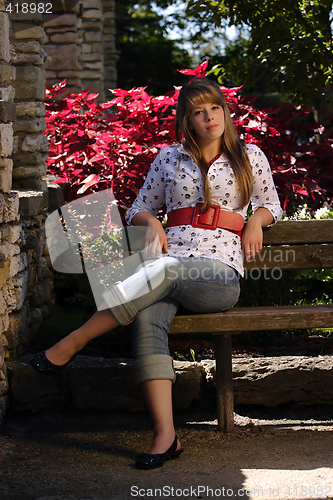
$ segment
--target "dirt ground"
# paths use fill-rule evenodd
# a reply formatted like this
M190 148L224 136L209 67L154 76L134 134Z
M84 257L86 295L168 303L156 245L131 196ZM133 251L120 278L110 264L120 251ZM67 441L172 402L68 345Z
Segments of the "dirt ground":
M333 412L331 407L311 407L301 409L286 408L280 409L237 408L235 433L223 434L217 432L214 410L193 409L175 414L175 424L185 452L179 459L166 462L162 468L149 471L137 471L133 465L136 454L147 449L151 438L151 421L146 413L79 411L47 411L38 414L10 412L6 415L0 428L0 500L120 500L161 498L176 499L275 499L333 499Z

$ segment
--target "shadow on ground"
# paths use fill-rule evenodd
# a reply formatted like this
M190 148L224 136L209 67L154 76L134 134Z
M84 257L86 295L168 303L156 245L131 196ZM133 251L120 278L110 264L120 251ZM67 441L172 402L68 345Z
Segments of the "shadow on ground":
M87 411L47 411L38 414L11 412L6 415L0 430L0 498L4 500L124 500L135 498L204 499L226 498L241 499L333 499L333 418L331 408L317 407L295 410L288 408L272 410L245 407L237 409L235 433L218 434L214 411L193 409L175 414L177 431L185 451L179 459L166 462L161 469L142 471L134 469L135 454L148 448L151 437L151 423L147 413Z

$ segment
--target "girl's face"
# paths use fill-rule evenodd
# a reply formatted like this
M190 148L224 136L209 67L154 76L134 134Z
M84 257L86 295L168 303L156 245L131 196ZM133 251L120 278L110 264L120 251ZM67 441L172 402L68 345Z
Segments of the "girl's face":
M200 145L208 145L213 142L219 141L225 130L225 120L223 106L211 102L209 103L200 103L192 108L189 118L189 123L190 129L195 131Z

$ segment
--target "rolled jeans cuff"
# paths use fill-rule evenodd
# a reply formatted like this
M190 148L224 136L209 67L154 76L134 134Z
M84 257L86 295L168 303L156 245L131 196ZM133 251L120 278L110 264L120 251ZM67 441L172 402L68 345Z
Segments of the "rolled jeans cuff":
M121 282L117 282L108 290L103 294L103 297L110 310L112 315L120 325L126 325L132 322L135 318L138 313L138 311L128 297L123 287Z
M139 384L148 380L162 379L175 380L175 374L173 366L173 360L171 356L163 354L152 354L139 357L134 361L132 366L134 374L135 382Z

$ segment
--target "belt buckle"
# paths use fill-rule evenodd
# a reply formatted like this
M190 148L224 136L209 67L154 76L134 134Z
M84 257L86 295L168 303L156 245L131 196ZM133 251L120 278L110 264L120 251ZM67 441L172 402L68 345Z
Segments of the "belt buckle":
M220 213L220 209L221 209L219 205L211 205L211 206L208 211L203 214L200 214L200 210L203 205L203 203L197 203L194 209L191 223L194 228L200 228L214 230L217 228L218 221ZM208 214L210 210L214 210L213 220L210 224L202 222L202 218L207 217ZM200 218L201 216L201 220L200 222Z

